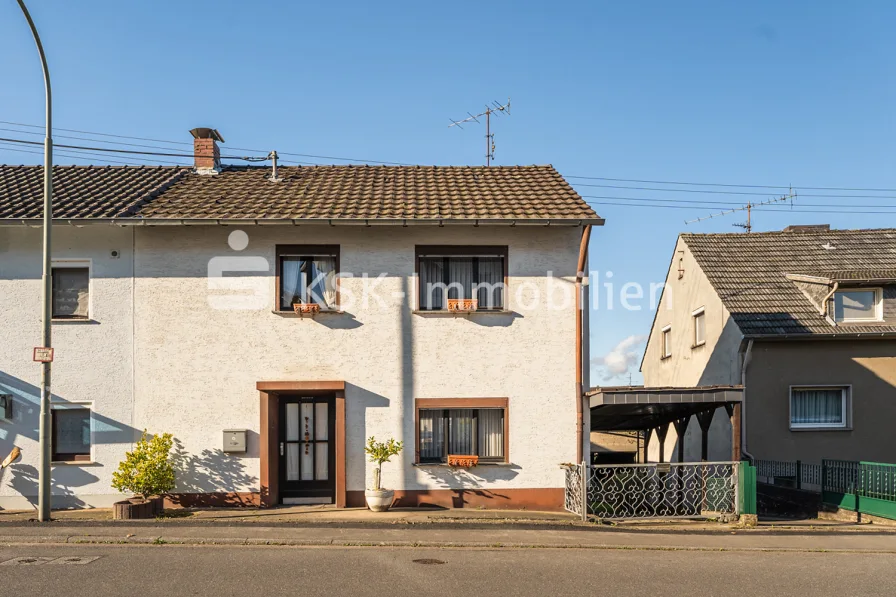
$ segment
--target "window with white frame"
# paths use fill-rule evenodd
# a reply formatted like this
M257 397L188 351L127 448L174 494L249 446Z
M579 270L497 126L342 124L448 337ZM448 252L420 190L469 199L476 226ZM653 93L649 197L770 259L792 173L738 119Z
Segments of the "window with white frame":
M89 319L90 287L90 261L53 261L51 273L52 297L52 319Z
M882 321L882 288L863 289L849 289L836 291L832 298L833 319L838 322L855 322Z
M74 404L54 404L51 408L51 434L52 460L56 462L83 462L92 460L92 442L91 411L88 405Z
M671 340L671 325L670 325L663 328L661 333L662 343L662 349L661 358L667 358L671 357L672 353Z
M693 321L693 346L695 347L705 345L705 311L703 306L692 313Z
M829 386L821 387L809 386L807 387L792 387L790 391L790 425L792 429L834 429L847 427L848 414L849 386Z

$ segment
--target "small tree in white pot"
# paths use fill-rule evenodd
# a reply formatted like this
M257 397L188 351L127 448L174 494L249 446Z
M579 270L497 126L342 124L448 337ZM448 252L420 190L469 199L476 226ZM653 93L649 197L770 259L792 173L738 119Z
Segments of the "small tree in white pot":
M375 463L373 487L364 491L369 510L376 512L385 512L391 507L394 497L394 490L381 489L381 475L382 463L390 461L391 457L400 453L403 447L403 442L395 440L391 438L385 442L377 442L372 435L368 440L365 450L371 461Z

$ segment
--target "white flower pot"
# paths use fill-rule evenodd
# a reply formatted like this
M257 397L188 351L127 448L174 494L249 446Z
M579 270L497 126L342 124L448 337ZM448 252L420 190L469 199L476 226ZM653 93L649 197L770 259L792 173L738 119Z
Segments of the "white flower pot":
M394 490L380 489L381 490L367 489L365 492L366 501L370 510L376 512L383 512L388 511L392 504L394 499Z

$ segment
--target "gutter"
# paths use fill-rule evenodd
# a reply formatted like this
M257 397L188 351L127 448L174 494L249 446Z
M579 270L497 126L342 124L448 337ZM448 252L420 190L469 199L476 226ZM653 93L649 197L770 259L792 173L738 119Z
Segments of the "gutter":
M131 218L76 218L64 219L58 218L53 220L54 225L72 225L76 226L93 225L137 226L198 226L209 225L232 226L272 225L299 226L305 225L346 226L439 226L471 225L508 226L582 226L603 225L606 221L602 218L564 219L476 219L468 218L422 219L400 218L385 219L371 218L323 218L307 219L297 218L275 219L254 218L242 219L199 219L177 218L173 219ZM0 218L0 226L25 226L40 227L43 220L24 218Z
M741 370L741 385L742 389L741 412L741 452L745 455L753 462L754 458L747 448L747 390L746 379L747 369L750 363L752 357L753 339L749 339L745 350Z
M583 334L584 330L582 296L582 281L586 273L585 269L587 258L588 247L591 231L591 224L586 224L583 230L579 253L575 285L576 309L576 366L575 370L576 412L576 439L577 443L576 462L580 464L583 460L584 399L585 400L583 384Z

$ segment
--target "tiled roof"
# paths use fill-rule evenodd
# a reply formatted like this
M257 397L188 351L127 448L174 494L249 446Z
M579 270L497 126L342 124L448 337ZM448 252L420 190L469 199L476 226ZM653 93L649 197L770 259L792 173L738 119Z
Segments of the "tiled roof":
M227 166L217 175L201 176L183 168L147 167L54 167L57 218L139 217L145 219L411 219L592 220L599 217L552 166L470 167L429 166L339 166L279 167L277 182L270 181L271 167ZM2 166L0 170L0 218L35 218L41 216L42 168Z
M831 274L844 278L863 279L859 272L890 275L896 268L896 229L874 229L870 230L843 230L738 234L683 234L682 237L744 335L896 333L896 326L891 323L832 326L795 282L787 278L787 273L838 279Z
M73 166L53 166L54 202L54 218L108 218L133 216L143 203L150 200L182 176L189 174L189 169L172 167ZM11 166L1 165L0 170L0 218L30 219L43 217L43 166Z

